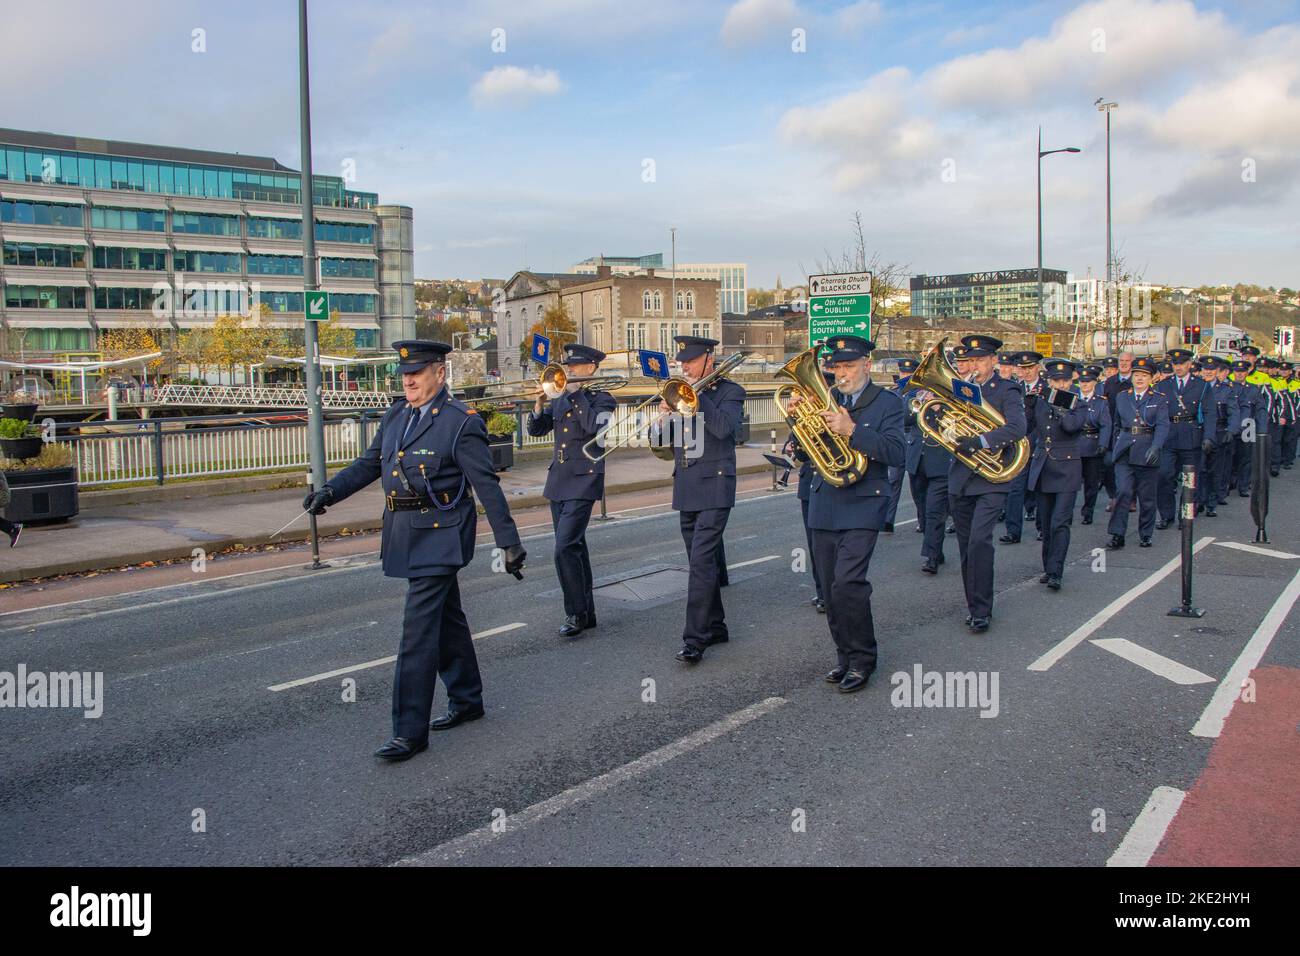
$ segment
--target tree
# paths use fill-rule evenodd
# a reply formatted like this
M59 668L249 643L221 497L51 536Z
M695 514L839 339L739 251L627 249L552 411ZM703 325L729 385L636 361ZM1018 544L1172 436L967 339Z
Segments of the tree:
M356 355L355 340L355 331L339 323L339 313L334 311L327 322L318 325L318 340L320 351L324 354L346 357L352 357Z
M577 341L576 324L565 308L557 302L547 307L540 321L533 324L527 331L520 344L520 361L526 365L529 359L533 334L547 335L551 342L551 361L558 361L563 345Z
M178 362L184 362L192 366L197 370L199 379L205 378L207 367L214 364L214 347L213 336L210 330L205 328L192 328L181 333L177 341L176 356Z
M466 321L459 317L453 317L441 321L430 319L426 320L423 324L417 319L417 335L421 338L454 345L456 340L455 335L469 331Z

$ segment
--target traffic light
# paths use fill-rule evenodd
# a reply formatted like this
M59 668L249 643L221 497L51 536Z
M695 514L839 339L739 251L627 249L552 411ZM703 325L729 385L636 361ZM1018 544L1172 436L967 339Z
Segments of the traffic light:
M1193 325L1191 331L1191 344L1201 344L1201 326L1197 325Z
M1191 326L1183 326L1182 333L1183 331L1183 344L1191 344Z
M1275 345L1280 346L1281 342L1281 331L1280 327L1274 327L1273 334Z

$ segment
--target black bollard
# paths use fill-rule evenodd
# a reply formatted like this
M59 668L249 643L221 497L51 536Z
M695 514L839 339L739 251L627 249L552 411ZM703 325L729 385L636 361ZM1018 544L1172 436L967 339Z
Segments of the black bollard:
M1180 523L1181 533L1181 606L1170 609L1168 616L1192 618L1202 618L1205 613L1204 609L1192 607L1193 549L1194 525L1196 510L1195 498L1196 480L1196 467L1186 463L1182 468L1180 479L1181 490L1179 507L1182 519Z

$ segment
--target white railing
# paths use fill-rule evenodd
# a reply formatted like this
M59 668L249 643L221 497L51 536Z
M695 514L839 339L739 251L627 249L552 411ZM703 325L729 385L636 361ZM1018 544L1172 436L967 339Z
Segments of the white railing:
M237 386L168 384L154 391L154 403L162 405L200 405L227 407L260 407L305 408L307 401L306 389L278 386ZM359 409L368 408L387 408L393 401L387 392L333 389L322 389L322 403L325 408Z

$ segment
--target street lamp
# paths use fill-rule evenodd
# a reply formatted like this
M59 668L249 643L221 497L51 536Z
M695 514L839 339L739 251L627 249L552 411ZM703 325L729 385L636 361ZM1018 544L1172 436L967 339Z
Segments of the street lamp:
M1107 285L1106 294L1107 324L1108 340L1111 335L1111 318L1110 314L1111 284L1113 280L1113 255L1111 209L1110 111L1118 107L1118 103L1099 97L1094 104L1098 110L1106 113L1106 211L1107 233L1106 278Z
M1076 147L1069 147L1043 151L1041 141L1041 125L1038 131L1037 210L1038 214L1037 241L1037 331L1041 333L1046 331L1046 320L1043 303L1042 229L1041 164L1042 158L1053 153L1080 153L1080 149Z

